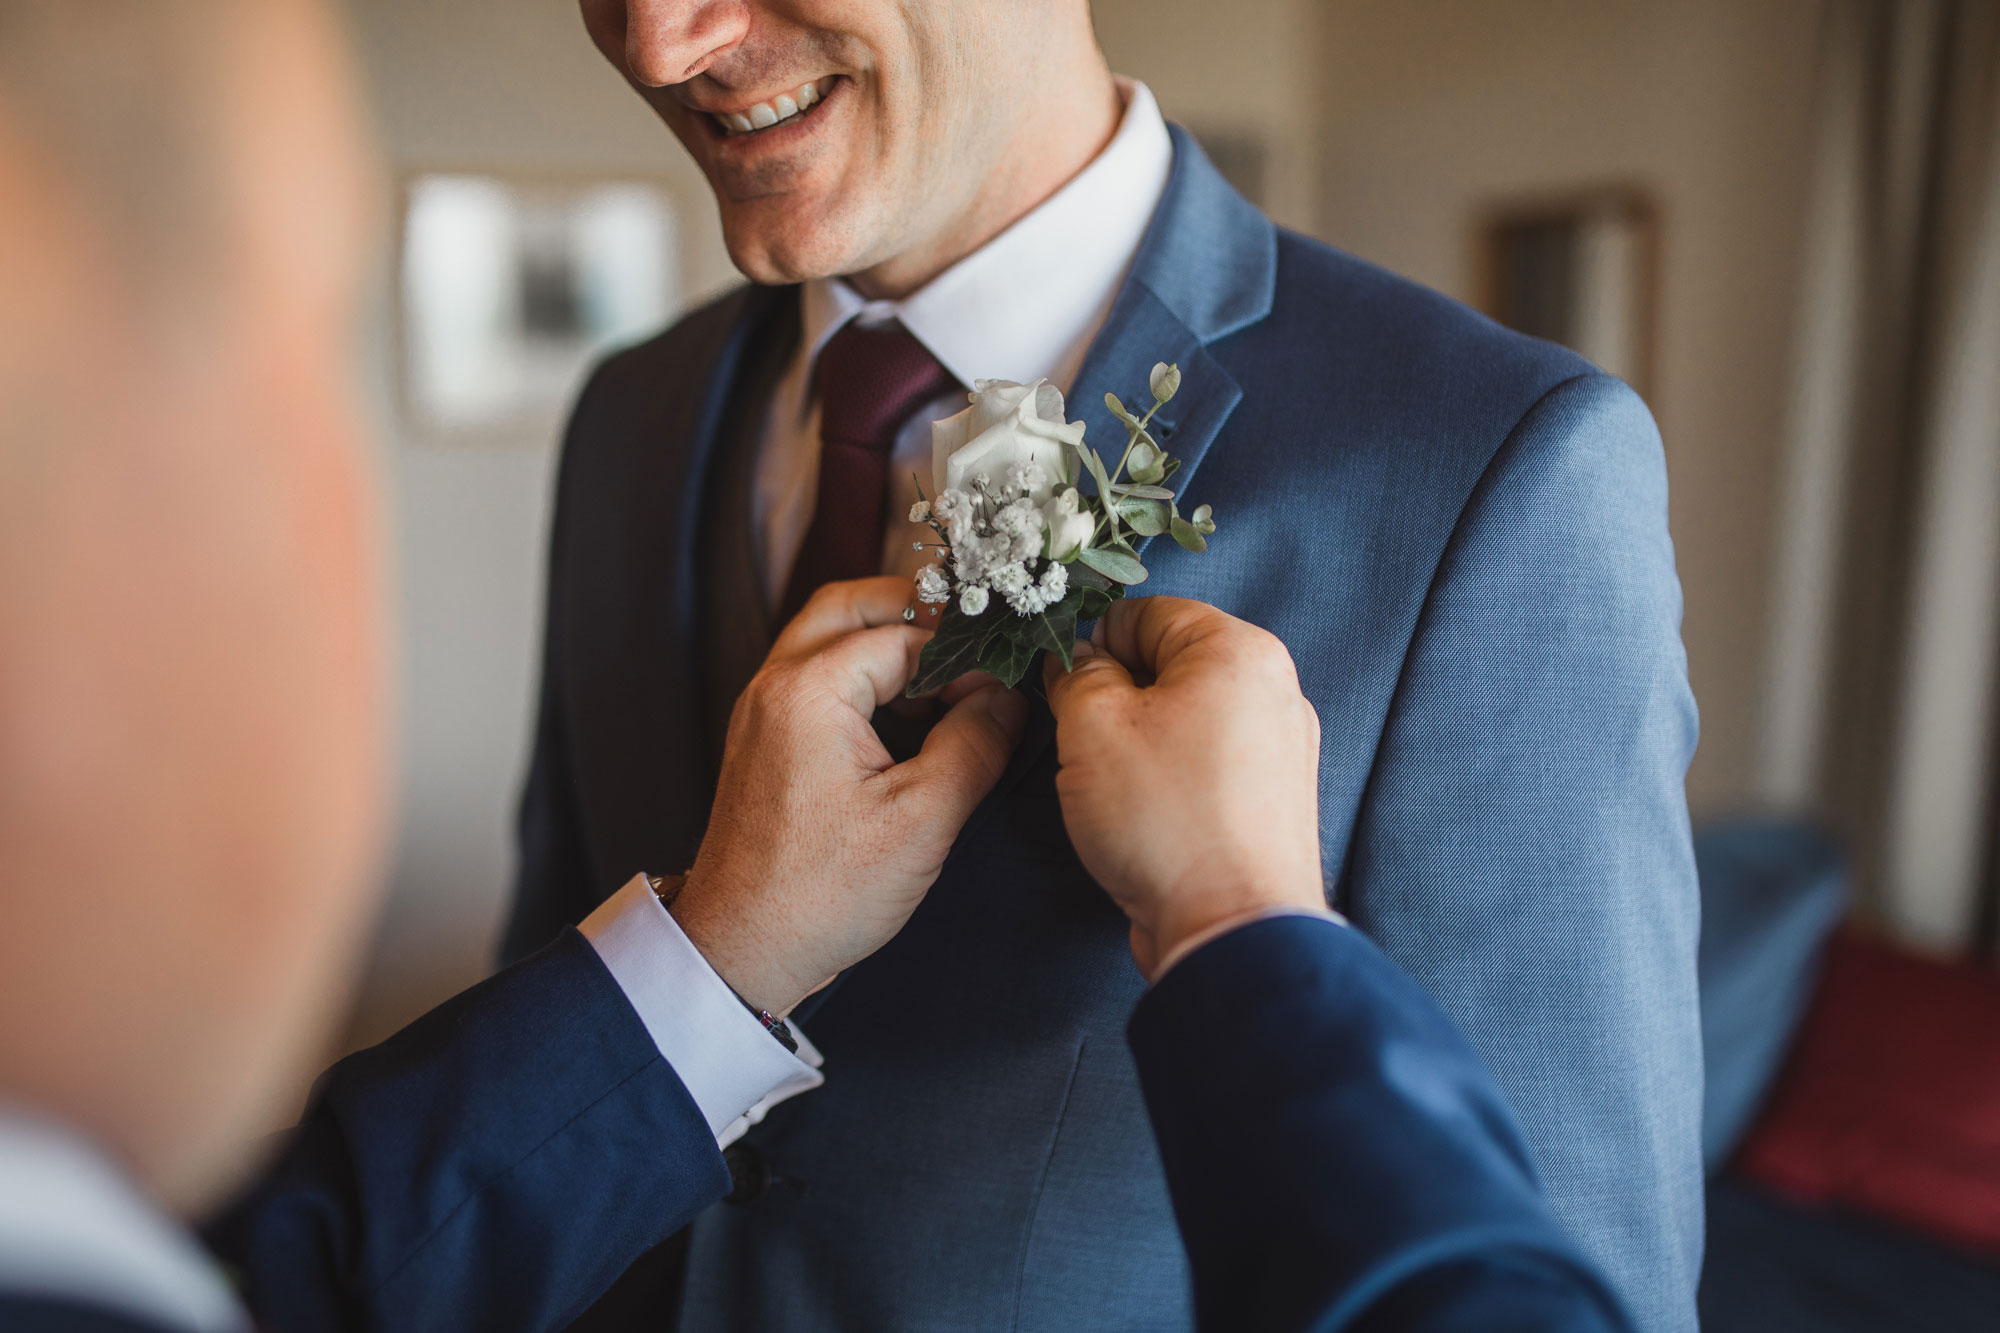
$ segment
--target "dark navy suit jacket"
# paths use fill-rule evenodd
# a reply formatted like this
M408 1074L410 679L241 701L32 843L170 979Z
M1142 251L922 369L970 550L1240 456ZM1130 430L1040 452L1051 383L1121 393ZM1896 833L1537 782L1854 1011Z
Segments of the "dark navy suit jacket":
M1069 396L1093 438L1122 439L1101 398L1141 391L1156 360L1179 363L1184 386L1161 417L1187 504L1211 504L1222 527L1203 556L1152 541L1146 590L1201 598L1276 632L1324 724L1320 829L1331 896L1463 1029L1514 1107L1553 1208L1647 1331L1692 1331L1701 1242L1701 1058L1695 968L1698 904L1682 780L1695 743L1659 434L1633 391L1564 350L1510 333L1447 299L1270 224L1175 130L1175 168L1143 244ZM692 1230L684 1285L657 1298L678 1305L683 1333L782 1329L1161 1330L1189 1324L1187 1268L1123 1026L1144 989L1126 951L1126 922L1084 873L1060 826L1050 721L1041 713L1003 781L965 829L937 885L901 937L840 981L804 1024L828 1060L829 1086L780 1106L747 1140L791 1186L702 1214ZM545 670L508 956L534 949L635 873L691 864L712 801L698 645L703 513L730 428L741 379L795 313L795 289L735 292L599 368L578 402L562 456L552 536Z
M1325 920L1291 917L1252 923L1202 947L1175 966L1141 1002L1128 1031L1193 1272L1200 1327L1215 1330L1531 1330L1611 1333L1631 1327L1615 1296L1550 1213L1518 1129L1489 1073L1424 992L1356 931Z
M1193 953L1142 1000L1129 1033L1192 1265L1201 1326L1214 1330L1546 1330L1552 1333L1620 1333L1628 1328L1614 1299L1547 1210L1516 1129L1489 1074L1424 994L1355 932L1326 921L1294 918L1253 923ZM243 1276L251 1306L272 1333L356 1329L481 1333L562 1329L641 1251L723 1193L729 1180L705 1122L588 944L571 931L546 950L330 1071L279 1166L213 1231L212 1242ZM147 1326L105 1310L0 1296L0 1328L115 1333Z
M565 931L544 950L442 1005L384 1043L346 1058L321 1077L307 1114L269 1173L209 1229L210 1247L239 1274L259 1327L278 1333L365 1330L453 1333L562 1329L587 1309L631 1262L730 1189L729 1176L706 1121L592 946L576 931ZM108 1330L144 1327L112 1313L0 1294L0 1330Z

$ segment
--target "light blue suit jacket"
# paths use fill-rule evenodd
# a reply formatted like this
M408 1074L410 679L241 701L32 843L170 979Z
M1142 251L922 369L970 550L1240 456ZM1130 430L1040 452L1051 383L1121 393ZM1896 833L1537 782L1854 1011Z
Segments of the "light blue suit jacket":
M1164 427L1187 504L1212 504L1221 530L1201 557L1153 541L1147 590L1203 598L1275 631L1288 644L1323 723L1322 834L1330 897L1436 998L1492 1069L1516 1111L1552 1206L1646 1330L1692 1330L1702 1234L1696 883L1682 786L1695 742L1658 432L1636 394L1565 350L1513 334L1440 296L1274 226L1232 190L1178 129L1173 176L1143 246L1070 396L1095 438L1120 438L1101 396L1142 387L1153 362L1178 362L1185 379ZM1078 865L1059 822L1050 727L1043 713L903 936L838 983L803 1021L827 1059L827 1086L782 1106L738 1149L777 1182L696 1222L679 1303L688 1333L719 1329L1171 1329L1191 1319L1187 1269L1122 1026L1143 989L1125 948L1126 923ZM700 508L733 411L739 374L787 325L795 290L745 289L601 366L578 404L565 448L552 544L547 656L537 746L522 814L523 870L508 951L536 948L634 872L689 864L709 810L696 616ZM1285 1171L1284 1143L1245 1144L1245 1169Z

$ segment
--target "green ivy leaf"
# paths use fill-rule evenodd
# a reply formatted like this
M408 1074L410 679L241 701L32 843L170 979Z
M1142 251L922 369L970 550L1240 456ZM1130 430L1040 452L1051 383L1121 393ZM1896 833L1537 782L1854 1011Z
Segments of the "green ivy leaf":
M1073 668L1073 654L1078 618L1088 590L1077 588L1071 590L1063 599L1040 614L1027 618L1035 646L1039 650L1057 654L1066 670Z
M1175 541L1190 552L1201 553L1206 550L1206 543L1203 536L1193 523L1177 514L1171 520L1170 532Z
M1016 616L1002 606L988 610L1004 619L1004 626L988 639L977 663L978 667L997 677L1008 688L1015 686L1026 674L1037 650L1032 631L1024 618Z
M1071 594L1081 596L1077 617L1079 621L1090 621L1098 619L1109 609L1113 602L1123 597L1125 593L1124 586L1083 565L1071 566L1070 579Z
M940 688L981 665L981 658L989 640L1003 628L1004 608L992 607L978 617L965 616L955 601L947 605L937 630L921 651L917 675L906 691L907 696L915 698Z
M1144 582L1148 576L1146 569L1136 556L1128 550L1115 547L1097 547L1084 550L1080 556L1081 561L1116 582L1123 584L1136 584Z

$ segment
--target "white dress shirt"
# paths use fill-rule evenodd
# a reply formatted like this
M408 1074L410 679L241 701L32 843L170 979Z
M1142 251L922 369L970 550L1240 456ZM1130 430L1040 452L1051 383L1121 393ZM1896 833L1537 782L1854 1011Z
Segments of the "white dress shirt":
M213 1260L188 1233L141 1192L107 1155L76 1133L19 1110L0 1105L0 1294L82 1305L188 1333L248 1333L250 1322Z
M796 1055L786 1050L711 967L660 902L645 874L637 875L582 922L579 928L603 960L663 1055L684 1084L722 1147L736 1140L774 1105L822 1083L821 1056L796 1025L791 1026L799 1048Z

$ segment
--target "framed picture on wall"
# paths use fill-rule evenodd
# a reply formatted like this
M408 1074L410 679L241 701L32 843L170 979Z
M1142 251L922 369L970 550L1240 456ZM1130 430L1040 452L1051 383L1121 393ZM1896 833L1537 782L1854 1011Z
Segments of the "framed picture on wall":
M1516 330L1566 345L1650 397L1654 385L1661 253L1659 209L1649 192L1634 186L1614 185L1501 201L1482 210L1475 224L1475 260L1480 306L1485 313Z
M610 347L653 333L670 323L681 304L683 267L674 201L661 182L626 178L557 178L430 170L403 179L397 274L397 349L401 410L412 433L422 438L478 442L547 431L559 420L589 364Z

